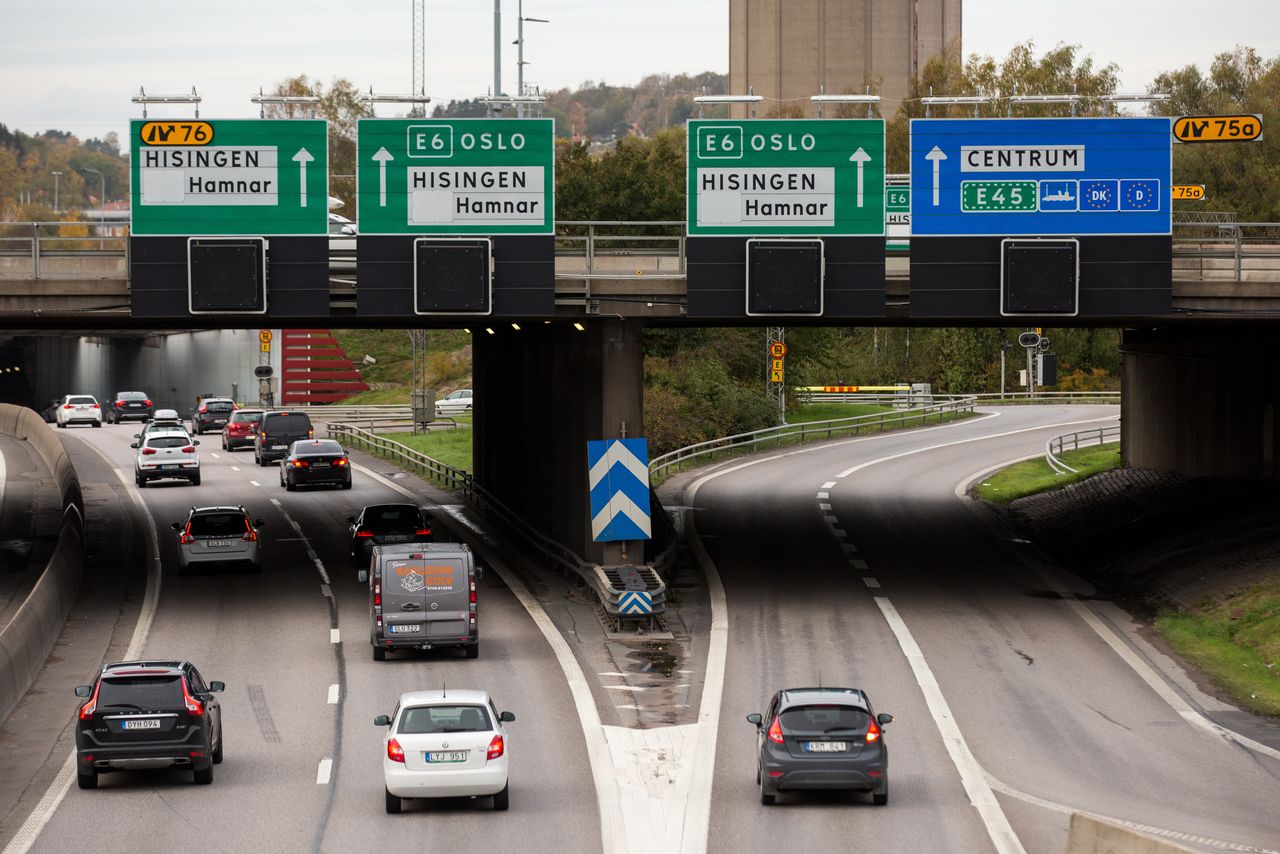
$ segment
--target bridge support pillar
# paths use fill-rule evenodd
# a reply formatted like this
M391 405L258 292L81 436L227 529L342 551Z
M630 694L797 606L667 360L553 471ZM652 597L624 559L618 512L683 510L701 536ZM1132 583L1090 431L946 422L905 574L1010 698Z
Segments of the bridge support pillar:
M1280 375L1276 370L1274 331L1241 325L1231 329L1201 327L1125 330L1122 341L1122 450L1130 467L1174 471L1189 476L1241 478L1276 478L1280 470L1276 457L1280 454Z
M597 439L643 436L643 322L638 320L599 319L582 322L581 332L570 321L532 322L517 330L507 323L473 331L474 419L473 456L476 481L537 529L592 562L607 564L644 562L643 541L597 544L591 536L586 441Z

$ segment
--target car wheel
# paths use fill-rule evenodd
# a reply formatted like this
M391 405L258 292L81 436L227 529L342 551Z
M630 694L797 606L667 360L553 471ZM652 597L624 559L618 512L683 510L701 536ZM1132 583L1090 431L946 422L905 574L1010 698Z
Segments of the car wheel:
M138 488L145 488L146 482L144 478L139 474L135 474L135 483Z
M506 811L509 807L509 784L506 784L502 790L493 796L493 807L495 811Z
M386 657L386 650L383 648L376 645L372 647L372 656L374 661L385 661Z
M177 573L179 577L185 577L190 574L190 570L189 566L184 565L180 563L178 567Z
M208 768L201 770L193 770L194 783L200 785L207 785L213 783L213 769L211 764Z
M878 806L884 806L888 804L889 797L887 774L879 789L872 792L872 804Z
M466 659L478 659L480 650L478 640L477 643L464 647Z
M225 451L231 451L224 436L221 442L222 449Z
M768 793L765 788L764 778L761 776L760 785L760 800L762 805L768 806L772 806L776 804L776 794Z
M199 486L201 483L201 475L197 472L190 480L191 485L195 486Z
M219 724L218 732L217 745L213 750L211 756L213 764L221 764L223 761L223 732L221 724Z
M102 426L102 422L100 421L96 421L91 423L94 428L101 428Z
M79 789L93 789L97 788L99 775L95 771L91 770L87 772L77 771L77 784Z
M402 809L402 799L386 790L385 795L385 809L388 814L399 814Z
M352 487L352 482L348 480L342 484L341 488L345 490L350 490Z
M57 422L57 427L60 429L65 429L66 425L64 422Z
M284 485L287 491L292 492L296 490L296 485L291 479L286 479Z

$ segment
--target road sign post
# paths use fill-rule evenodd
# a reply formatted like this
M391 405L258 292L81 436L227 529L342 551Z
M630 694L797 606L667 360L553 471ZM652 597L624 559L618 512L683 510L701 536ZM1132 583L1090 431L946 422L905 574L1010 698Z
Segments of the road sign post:
M360 217L357 245L357 313L364 316L402 316L416 313L541 316L554 314L554 122L550 119L361 119L357 129L357 193ZM483 247L488 255L474 258L473 247ZM450 252L449 242L467 243Z

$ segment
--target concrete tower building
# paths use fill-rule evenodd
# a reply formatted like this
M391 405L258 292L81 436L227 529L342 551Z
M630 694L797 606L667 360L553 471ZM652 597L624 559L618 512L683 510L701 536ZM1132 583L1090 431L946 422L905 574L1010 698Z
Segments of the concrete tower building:
M863 92L869 82L873 93L882 96L881 115L892 116L907 93L909 82L925 64L961 38L961 0L729 0L729 93L748 94L748 88L767 99L756 110L760 118L781 107L802 106L807 117L816 115L808 97L820 93ZM734 105L734 117L746 117L748 109Z

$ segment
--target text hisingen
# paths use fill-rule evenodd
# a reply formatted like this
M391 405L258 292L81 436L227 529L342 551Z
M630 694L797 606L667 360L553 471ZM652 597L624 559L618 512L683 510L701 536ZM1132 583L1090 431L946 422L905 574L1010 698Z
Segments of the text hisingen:
M735 172L727 170L699 170L700 191L815 191L817 186L815 174L810 173L789 173Z

